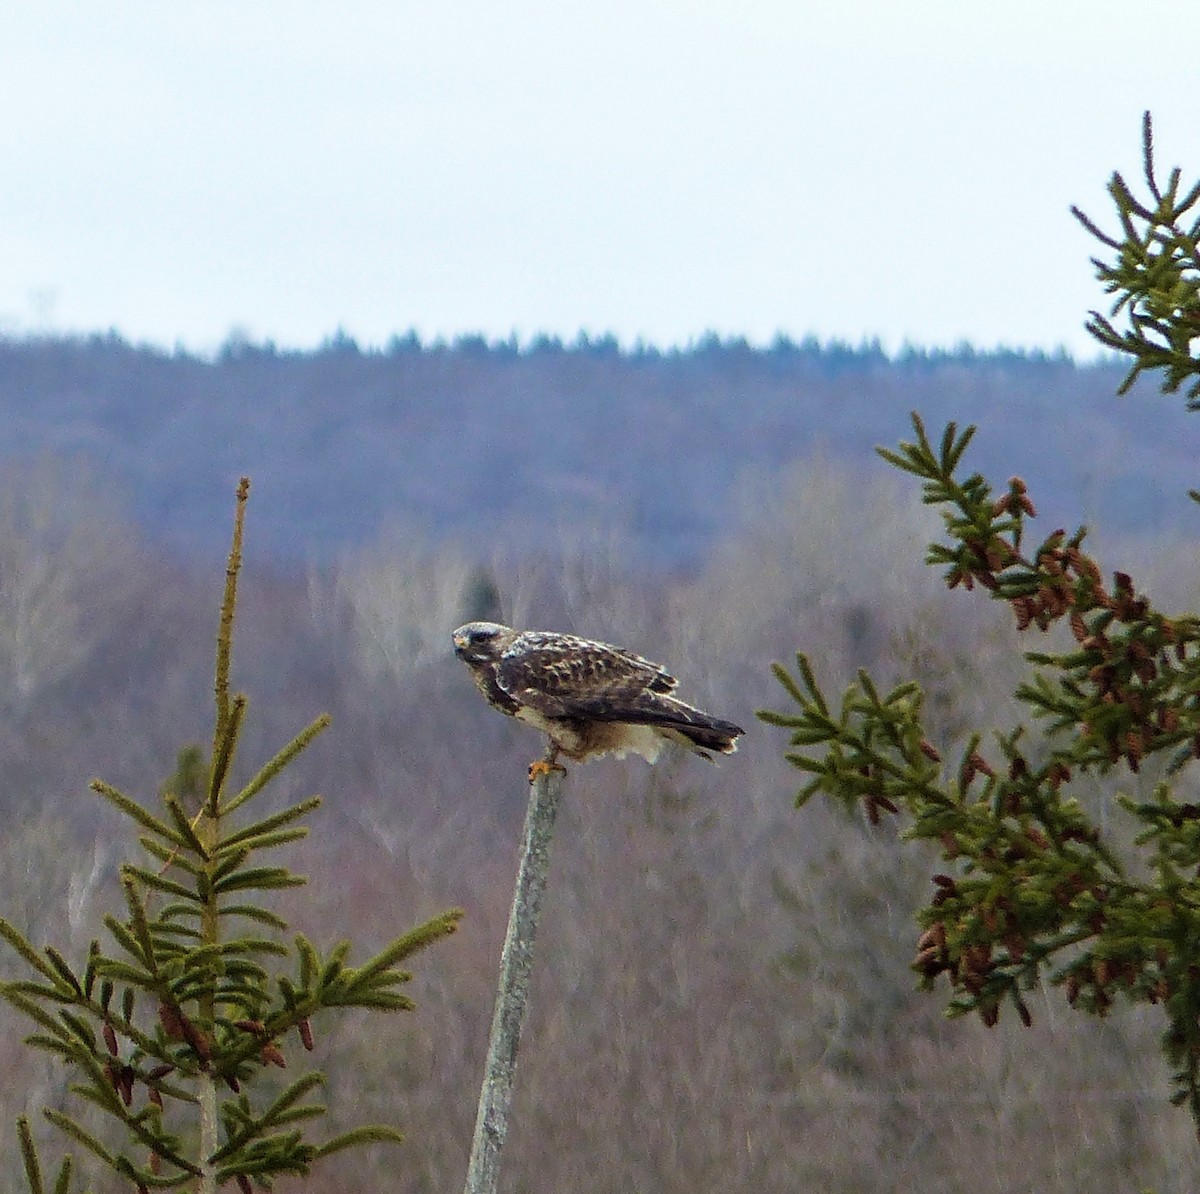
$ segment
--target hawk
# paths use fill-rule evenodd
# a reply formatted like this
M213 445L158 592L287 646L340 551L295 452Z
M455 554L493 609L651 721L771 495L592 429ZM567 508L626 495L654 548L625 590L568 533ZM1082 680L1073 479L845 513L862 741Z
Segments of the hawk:
M466 664L477 687L494 707L548 734L550 750L546 759L530 766L531 779L556 767L559 753L579 762L609 754L638 754L653 764L665 741L676 742L709 760L712 752L733 753L743 728L693 707L673 695L678 681L660 665L619 647L566 634L541 631L521 631L492 622L477 621L465 624L453 632L454 653Z

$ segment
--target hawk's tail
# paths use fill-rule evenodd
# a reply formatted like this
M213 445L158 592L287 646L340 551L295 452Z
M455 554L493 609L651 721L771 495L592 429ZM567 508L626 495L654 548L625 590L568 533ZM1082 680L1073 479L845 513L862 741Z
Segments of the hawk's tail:
M707 758L710 752L729 754L737 750L736 739L746 731L729 721L716 717L676 699L660 697L646 713L645 721L659 729L664 735Z
M677 723L663 726L663 731L672 730L682 739L697 753L707 757L710 751L728 754L737 751L736 738L745 731L732 723L713 718L712 724L707 726Z

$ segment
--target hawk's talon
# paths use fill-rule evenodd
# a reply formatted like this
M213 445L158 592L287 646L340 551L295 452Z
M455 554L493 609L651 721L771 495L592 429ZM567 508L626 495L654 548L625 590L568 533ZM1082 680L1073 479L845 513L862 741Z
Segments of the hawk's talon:
M545 759L540 759L531 763L528 768L528 779L531 784L540 778L547 777L555 771L565 775L567 769L555 762Z

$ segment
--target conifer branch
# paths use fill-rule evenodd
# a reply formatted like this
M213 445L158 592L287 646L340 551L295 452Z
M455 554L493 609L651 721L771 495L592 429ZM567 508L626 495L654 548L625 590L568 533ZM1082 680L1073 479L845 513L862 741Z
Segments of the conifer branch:
M956 765L947 763L922 726L920 692L908 684L883 697L864 672L848 690L838 716L830 712L804 655L798 656L799 682L777 664L775 675L798 711L761 711L761 719L792 732L786 758L809 777L796 803L820 792L850 808L860 805L873 825L886 813L911 819L906 835L940 844L945 870L933 876L933 897L922 912L914 968L924 990L948 980L950 1014L976 1013L990 1027L1009 1003L1027 1027L1032 1016L1022 994L1044 976L1064 991L1069 1006L1104 1016L1118 999L1161 1006L1168 1022L1162 1048L1172 1068L1172 1103L1188 1107L1200 1132L1200 967L1195 944L1200 937L1200 810L1175 794L1175 777L1200 757L1200 617L1157 611L1125 572L1115 572L1109 585L1084 547L1086 531L1055 530L1032 552L1023 543L1026 522L1037 514L1022 479L1014 477L998 497L978 473L960 481L955 474L972 432L947 425L938 451L914 412L915 440L879 452L885 461L921 479L924 502L942 507L947 541L931 544L925 561L946 568L945 583L1008 604L1020 632L1066 623L1075 642L1067 650L1026 652L1032 673L1014 694L1046 729L1039 749L1024 746L1025 727L997 738L987 753L974 733ZM1106 291L1115 297L1108 317L1093 311L1086 327L1101 344L1133 358L1118 393L1126 394L1143 372L1159 370L1163 392L1186 391L1188 409L1200 409L1200 245L1200 182L1181 195L1181 171L1173 168L1163 186L1156 172L1150 113L1143 120L1143 173L1151 201L1140 202L1118 172L1108 182L1121 233L1110 236L1076 207L1073 214L1114 256L1093 262ZM1068 791L1076 776L1124 767L1136 775L1156 755L1166 777L1148 801L1118 795L1118 804L1133 821L1136 866L1126 866L1106 838L1108 831Z
M317 1149L316 1156L323 1158L346 1149L368 1144L383 1143L403 1144L405 1139L401 1132L378 1125L370 1125L348 1131L330 1139Z
M1122 232L1119 238L1105 233L1077 207L1071 211L1087 230L1112 252L1112 259L1092 261L1106 292L1115 295L1108 317L1093 310L1085 327L1105 347L1132 357L1132 365L1118 392L1127 393L1143 372L1161 370L1161 390L1173 394L1193 378L1186 391L1188 409L1200 409L1200 356L1193 346L1200 342L1200 217L1185 218L1200 202L1200 181L1180 199L1181 171L1173 169L1164 188L1155 170L1152 121L1148 111L1143 117L1143 174L1152 202L1141 203L1118 172L1113 175L1108 187ZM1122 312L1127 322L1119 329L1111 320Z
M99 779L93 779L90 785L92 790L108 799L119 811L135 820L143 827L177 846L185 845L183 837L159 818L152 814L141 805L112 786Z
M276 754L249 782L244 788L227 802L224 810L226 814L231 813L258 794L274 777L294 760L318 735L331 724L331 718L327 715L321 715Z
M215 852L218 856L223 855L235 847L259 848L255 843L274 831L310 814L320 807L322 802L320 796L315 796L255 822L237 831L225 834L216 846Z
M165 817L98 779L91 787L127 819L153 866L126 864L120 871L124 913L104 916L109 946L92 941L80 971L52 944L39 951L11 924L0 917L0 937L33 973L24 980L0 982L0 996L36 1028L26 1042L70 1064L76 1077L68 1092L114 1122L133 1151L125 1152L64 1109L47 1110L48 1119L124 1182L140 1190L179 1186L209 1194L226 1182L266 1188L281 1174L306 1175L316 1159L356 1145L397 1140L400 1134L386 1125L360 1125L321 1144L308 1139L302 1125L324 1114L324 1105L300 1100L324 1081L317 1071L305 1067L286 1089L263 1103L255 1080L265 1067L286 1066L289 1051L313 1049L313 1017L345 1005L385 1011L409 1010L414 1002L399 990L413 977L399 964L454 930L462 913L454 909L393 939L358 969L347 965L352 943L342 941L322 960L307 939L277 940L288 928L286 919L255 901L255 893L298 889L306 880L283 865L261 865L259 851L280 849L308 834L300 822L322 804L317 796L239 825L231 819L329 723L320 716L264 765L233 799L222 799L246 707L244 696L230 696L230 664L247 485L241 484L217 637L214 729L209 760L197 745L178 752L175 773L158 791ZM33 1194L44 1194L46 1184L27 1123L18 1126L26 1177ZM299 986L264 963L294 957ZM69 1160L61 1166L53 1194L67 1194L72 1170ZM260 932L233 932L230 917L241 917Z
M219 815L218 806L228 770L236 750L239 733L246 709L247 699L244 694L237 694L230 703L223 729L217 736L214 746L213 760L210 777L207 807L209 817L215 819Z
M1069 792L1075 777L1126 768L1135 774L1159 754L1169 775L1200 758L1200 617L1163 614L1118 570L1108 584L1084 546L1085 532L1054 531L1033 551L1022 546L1023 532L1036 511L1022 480L1014 477L998 497L978 474L959 481L954 474L967 438L949 427L938 452L914 414L915 439L880 455L923 480L924 501L942 507L947 541L931 544L926 562L946 568L946 583L1006 604L1021 632L1068 625L1073 641L1064 651L1027 651L1032 673L1015 695L1044 726L1043 746L1031 751L1025 726L998 736L989 751L975 733L956 763L946 760L922 722L922 691L910 681L885 692L861 670L836 710L822 695L807 657L798 655L798 679L778 664L774 673L796 709L760 712L762 720L791 732L786 759L809 778L797 797L798 806L820 792L878 825L884 814L909 820L905 836L940 845L944 870L933 876L933 897L917 918L921 927L913 966L923 990L948 980L951 1015L976 1014L990 1027L1009 1004L1026 1026L1032 1017L1023 993L1044 977L1064 990L1069 1005L1103 1016L1117 999L1161 1005L1169 1021L1163 1049L1174 1068L1175 1100L1190 1107L1200 1128L1200 974L1193 943L1200 938L1200 812L1163 781L1151 801L1119 800L1136 825L1137 865L1127 866L1101 824Z
M40 1163L33 1140L28 1118L22 1114L17 1121L19 1144L27 1181L32 1194L46 1194ZM53 1194L68 1194L73 1167L72 1157L67 1156L63 1160L53 1188Z
M233 536L227 560L225 587L220 609L218 628L214 691L216 700L216 715L212 756L216 757L228 723L229 707L230 672L238 578L241 566L245 511L249 493L249 477L242 477L237 490Z

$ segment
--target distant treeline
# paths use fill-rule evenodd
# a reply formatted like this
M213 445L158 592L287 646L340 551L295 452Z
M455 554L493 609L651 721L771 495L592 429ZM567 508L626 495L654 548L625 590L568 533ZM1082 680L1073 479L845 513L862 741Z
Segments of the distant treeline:
M567 531L617 531L647 561L670 567L694 565L777 471L816 453L856 471L874 468L871 449L907 434L909 410L918 409L936 431L947 419L980 424L973 461L999 480L1020 471L1047 515L1058 522L1095 521L1110 531L1146 532L1188 526L1194 510L1183 495L1199 480L1196 421L1146 387L1118 401L1121 364L1077 365L1063 353L907 348L890 357L879 345L778 338L766 347L709 334L683 348L623 347L613 336L490 341L476 335L425 343L412 332L369 350L340 332L316 350L289 350L232 336L212 358L130 344L117 336L0 338L0 455L7 459L46 455L85 461L125 494L146 533L187 549L214 550L225 534L223 512L236 477L247 472L256 480L258 550L279 559L325 561L397 524L474 549L532 550Z

